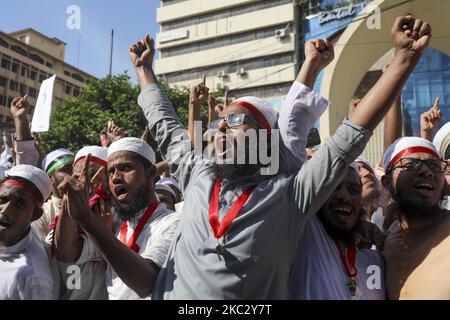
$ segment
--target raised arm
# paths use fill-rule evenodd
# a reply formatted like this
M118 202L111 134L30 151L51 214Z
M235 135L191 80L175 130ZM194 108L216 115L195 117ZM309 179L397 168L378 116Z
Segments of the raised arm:
M141 91L138 102L146 117L151 134L158 144L161 154L169 163L172 172L179 180L183 192L190 182L192 176L197 176L191 172L195 168L199 170L203 168L202 154L194 149L190 139L188 131L184 128L176 114L171 103L157 83L152 69L152 65L154 54L153 41L147 34L146 38L131 46L129 50L130 58L135 68L141 87Z
M409 16L397 17L391 30L395 48L395 55L386 71L371 89L364 97L359 104L356 112L348 117L351 122L368 130L373 131L384 117L403 87L412 72L416 66L425 49L428 45L431 38L431 27L427 23Z
M334 58L334 54L333 45L327 40L319 40L313 39L305 43L305 59L296 80L293 84L280 110L278 124L280 131L280 135L283 142L280 152L280 163L282 172L289 174L293 173L299 170L306 158L306 144L309 131L327 108L330 105L328 101L312 90L318 75Z
M349 116L349 120L345 120L334 135L328 139L308 162L306 162L293 181L293 189L292 193L300 212L306 213L306 217L317 212L331 193L341 181L348 167L363 151L371 135L372 131L384 117L386 113L416 65L429 42L431 35L431 29L429 25L409 16L397 18L392 29L392 33L396 50L396 54L388 69L362 100Z
M39 152L36 148L34 139L31 134L30 129L30 124L27 117L30 109L30 106L27 100L27 96L22 97L17 97L12 101L10 110L13 116L16 131L14 143L14 150L16 154L16 164L27 164L35 166L38 166L39 156L40 158Z
M421 137L431 141L433 140L433 135L434 131L438 126L442 117L442 113L439 108L439 102L440 98L436 96L433 106L427 111L421 114L420 119Z
M67 210L70 216L87 234L95 246L125 284L143 298L151 294L155 281L160 269L153 261L145 259L137 254L119 241L105 225L101 219L91 210L88 204L88 198L90 182L88 171L89 163L89 159L86 159L82 172L78 180L73 177L67 177L59 187L62 194L67 197Z
M193 85L190 90L189 103L188 129L191 140L194 145L195 141L200 137L196 137L195 127L195 123L201 120L201 110L202 104L206 102L208 98L209 92L209 88L205 86L206 76L204 76L203 81L197 85Z

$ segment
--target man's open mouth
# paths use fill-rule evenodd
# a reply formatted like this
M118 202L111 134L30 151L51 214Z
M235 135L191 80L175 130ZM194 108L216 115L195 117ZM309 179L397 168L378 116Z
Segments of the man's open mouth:
M118 201L123 201L127 198L128 192L128 188L124 186L119 186L114 189L114 193Z
M348 205L336 205L332 207L332 212L336 213L335 214L348 217L352 215L353 211L352 207Z
M0 220L0 229L5 229L9 228L12 224L7 221L3 219L4 220Z

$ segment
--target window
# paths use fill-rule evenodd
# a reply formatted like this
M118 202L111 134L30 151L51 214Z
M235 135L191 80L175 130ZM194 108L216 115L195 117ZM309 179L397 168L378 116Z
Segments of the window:
M37 96L37 90L31 87L29 87L28 94L31 98L32 97L36 98Z
M69 71L65 70L64 69L64 74L67 76L71 76L71 73Z
M9 96L7 99L7 104L6 105L7 107L11 106L12 102L14 98Z
M35 54L31 54L30 53L29 58L32 60L39 63L44 65L45 63L44 59L42 59L39 55Z
M0 46L2 46L8 48L9 48L9 46L8 42L7 42L2 38L0 38Z
M37 78L38 73L38 69L34 68L33 66L30 72L30 79L32 80L36 80Z
M12 65L11 71L15 73L18 73L20 69L20 62L16 60L13 60Z
M17 53L26 57L28 56L27 52L21 47L13 45L11 46L11 50Z
M72 78L81 82L85 82L84 81L83 77L78 74L73 73L72 76Z
M44 72L40 71L39 76L39 82L41 82L41 83L45 80L47 79L47 74Z
M72 85L66 84L65 83L64 92L68 95L72 95L72 89L73 89Z
M5 106L7 106L7 97L3 95L0 95L0 105Z
M74 86L73 92L73 96L77 97L78 96L80 95L80 88L76 86Z
M3 56L2 59L1 63L1 67L5 69L10 70L11 64L11 58L7 56Z
M28 87L25 85L24 84L20 84L19 91L22 96L26 95L28 90Z
M25 64L23 64L21 70L21 74L24 78L25 77L29 78L30 68L31 67Z
M52 63L51 63L47 61L46 60L45 64L47 67L52 68L53 68L53 67Z
M11 80L10 79L10 84L9 88L14 91L18 91L19 87L19 86L18 82Z
M6 87L7 85L8 79L4 77L0 76L0 86Z
M275 31L282 28L285 28L285 25L278 25L267 28L251 31L235 35L212 39L201 42L183 45L171 48L164 49L160 49L161 55L163 58L186 54L198 51L201 51L213 48L216 48L249 41L259 39L267 38L275 36Z

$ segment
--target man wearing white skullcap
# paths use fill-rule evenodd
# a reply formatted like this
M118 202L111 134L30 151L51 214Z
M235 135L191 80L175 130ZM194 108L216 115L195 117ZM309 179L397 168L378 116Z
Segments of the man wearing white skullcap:
M450 250L450 212L440 207L440 202L445 194L446 183L444 173L448 164L440 159L439 152L431 142L425 139L416 137L405 137L398 140L387 149L383 159L383 164L386 174L382 179L383 185L390 191L392 198L398 206L397 215L401 226L387 236L382 253L386 263L386 285L388 297L392 299L450 299L450 283L448 279L448 270L450 270L450 260L447 255Z
M362 192L363 188L359 172L358 164L354 162L350 166L343 180L319 210L316 216L312 217L307 223L299 241L295 258L290 271L289 286L289 299L308 300L385 300L384 275L384 263L378 251L370 249L360 249L355 241L361 217L364 213ZM372 270L377 270L376 280L379 285L372 285L371 279L374 275Z
M70 278L74 276L72 271L74 263L70 259L70 254L73 244L79 242L79 236L83 231L78 225L69 215L67 211L63 211L57 218L55 224L55 235L46 239L51 242L54 255L54 259L52 261L58 272L54 272L54 279L56 290L61 300L103 300L108 298L105 281L106 265L105 261L99 258L77 265L79 268L79 287L74 288L71 284ZM99 201L102 200L108 202L110 199L110 194L108 190L108 180L106 172L108 149L100 146L85 146L76 153L73 166L73 176L78 179L80 176L89 155L89 165L87 169L90 176L92 177L102 168L102 172L97 176L91 190L88 201L89 205L111 231L113 222L110 212L105 213L98 211ZM69 259L65 256L69 252Z
M172 105L160 88L152 70L152 61L154 49L151 39L147 37L130 47L129 53L140 83L141 91L138 101L147 119L150 132L157 142L162 155L169 163L173 174L179 179L182 190L186 195L179 229L169 252L168 258L158 277L153 293L154 299L286 299L288 292L287 288L290 269L298 242L306 222L314 215L340 183L348 166L363 150L375 128L387 112L390 106L413 70L428 42L431 28L425 23L421 37L410 38L415 20L420 27L423 23L410 17L398 17L392 29L396 52L389 68L371 89L355 111L304 165L290 175L261 171L264 161L253 163L248 158L241 164L231 164L220 160L227 159L234 160L233 151L239 147L246 147L245 134L255 132L259 135L260 140L250 147L262 150L268 139L273 139L275 132L270 118L266 118L262 110L256 105L262 116L239 104L225 107L219 115L221 119L214 139L215 149L214 161L205 160L198 150L193 149L188 133L181 124ZM315 74L333 59L332 44L325 40L315 40L305 53L307 58L302 67L305 73ZM227 147L227 140L231 141L231 145ZM264 136L270 130L271 135ZM272 153L279 152L271 148Z
M18 165L6 172L6 176L0 183L0 300L53 299L53 283L47 253L36 231L31 226L31 222L37 220L42 214L42 204L49 196L52 188L50 179L45 172L33 166L27 165Z
M168 185L159 182L155 184L155 191L158 197L159 201L165 204L168 209L175 211L175 205L177 202L177 195L175 191Z
M170 210L163 204L158 201L153 181L156 173L155 162L155 155L152 149L145 141L135 138L123 138L111 144L108 150L107 172L109 179L109 187L112 195L113 213L117 219L117 223L114 227L113 233L105 227L104 223L91 211L82 191L73 187L81 183L86 172L84 168L79 181L74 178L66 180L61 187L65 190L69 201L68 211L72 217L84 231L87 235L81 235L81 240L71 253L71 260L77 264L81 264L103 257L107 260L106 283L109 299L148 299L153 289L153 285L160 270L166 258L169 247L173 239L178 223L178 214ZM107 203L101 200L100 210L107 211Z
M447 122L436 134L433 140L433 143L436 147L440 154L442 159L450 165L450 122ZM448 167L445 175L447 184L447 191L446 200L443 204L446 209L450 209L450 167Z
M55 226L55 218L60 215L61 207L61 196L57 187L63 181L66 176L72 175L72 166L74 158L73 153L69 150L61 148L51 152L44 157L42 161L42 168L49 176L52 182L52 197L43 205L43 213L40 219L32 224L38 229L38 230L42 240L44 240L50 244L50 238L46 239L50 232L51 233Z

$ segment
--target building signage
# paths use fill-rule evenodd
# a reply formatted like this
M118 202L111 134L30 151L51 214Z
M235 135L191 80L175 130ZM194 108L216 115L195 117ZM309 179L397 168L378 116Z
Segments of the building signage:
M158 34L158 38L159 43L163 43L177 40L182 39L184 39L188 37L188 30L186 29L176 29L178 30L173 30L161 33Z
M349 6L335 9L331 11L327 11L318 13L319 20L319 24L321 25L330 22L330 21L339 20L349 17L355 16L356 11L354 6L351 3Z

